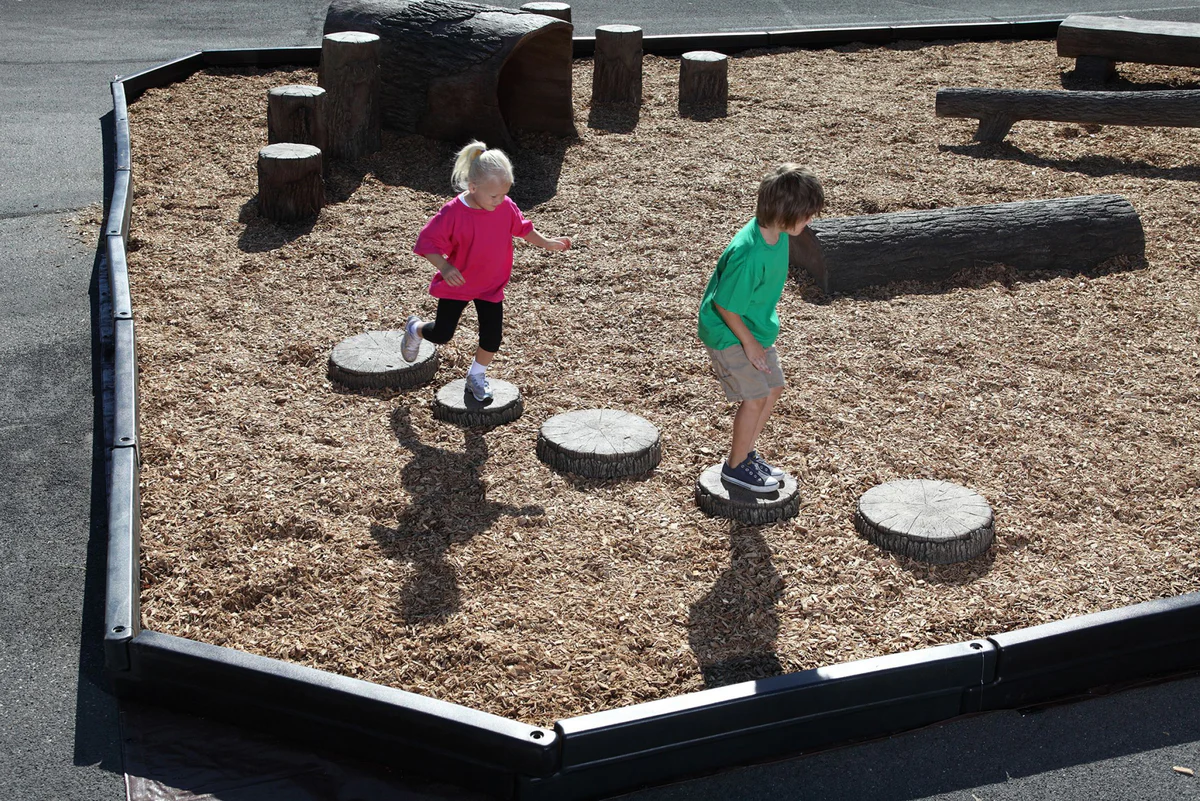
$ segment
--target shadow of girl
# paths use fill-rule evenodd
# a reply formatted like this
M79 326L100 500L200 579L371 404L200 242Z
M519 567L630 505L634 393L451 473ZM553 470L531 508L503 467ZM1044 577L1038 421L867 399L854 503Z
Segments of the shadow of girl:
M464 429L464 450L456 451L425 445L414 433L407 408L399 408L392 416L392 426L399 443L411 452L412 457L401 472L401 481L411 497L408 503L389 504L378 508L395 524L375 523L370 529L388 557L412 564L413 574L401 591L397 603L397 612L404 622L413 625L442 623L459 608L459 590L456 571L446 555L452 546L464 543L488 528L503 515L544 515L544 508L536 506L519 507L491 502L487 499L480 472L488 457L487 443L479 429Z
M780 626L775 606L782 594L783 580L771 561L770 552L759 527L733 523L731 527L730 565L718 578L709 593L692 606L689 621L689 643L701 667L705 688L711 688L778 675L784 673L774 646Z

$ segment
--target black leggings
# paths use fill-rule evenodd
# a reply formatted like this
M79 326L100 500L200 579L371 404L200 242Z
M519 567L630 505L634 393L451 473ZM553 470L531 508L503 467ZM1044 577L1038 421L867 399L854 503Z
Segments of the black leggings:
M423 338L437 344L445 344L452 338L462 313L469 301L449 299L439 299L435 320L422 326L420 332ZM492 302L476 299L474 303L477 313L479 328L479 346L482 350L494 353L499 350L502 339L503 317L503 302Z

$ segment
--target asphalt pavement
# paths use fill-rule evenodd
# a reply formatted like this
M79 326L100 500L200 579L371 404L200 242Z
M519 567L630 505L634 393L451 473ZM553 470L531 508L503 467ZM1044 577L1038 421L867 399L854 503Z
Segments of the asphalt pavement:
M110 801L126 797L120 710L104 686L101 649L105 539L102 431L96 420L94 275L99 241L98 224L80 234L76 219L97 216L105 190L104 136L111 108L108 81L200 49L318 45L327 4L322 0L197 0L174 2L51 0L0 0L0 360L11 379L0 386L0 472L10 481L0 503L0 799ZM1200 678L1193 677L1030 713L992 713L860 745L748 768L627 796L642 801L766 798L1001 801L1011 799L1200 799L1200 779L1174 770L1176 766L1200 770ZM948 2L749 0L735 3L658 0L585 0L572 3L577 33L587 36L598 24L635 23L648 35L806 28L1059 19L1073 13L1122 14L1144 18L1200 21L1199 4L1165 5L1131 0L1052 3L997 0ZM208 797L220 801L284 798L442 799L453 792L359 774L357 790L344 785L323 795L255 795L256 769L247 754L244 782L228 782ZM161 766L161 787L184 781ZM216 731L204 736L236 742L241 733Z

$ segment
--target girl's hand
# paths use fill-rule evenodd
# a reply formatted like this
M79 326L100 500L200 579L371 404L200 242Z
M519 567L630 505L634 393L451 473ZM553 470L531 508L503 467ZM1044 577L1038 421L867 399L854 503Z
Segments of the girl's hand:
M550 250L559 251L565 251L571 247L571 241L569 237L559 237L547 240L547 245Z
M448 285L456 287L461 286L466 282L459 269L448 263L443 267L439 271L443 279Z

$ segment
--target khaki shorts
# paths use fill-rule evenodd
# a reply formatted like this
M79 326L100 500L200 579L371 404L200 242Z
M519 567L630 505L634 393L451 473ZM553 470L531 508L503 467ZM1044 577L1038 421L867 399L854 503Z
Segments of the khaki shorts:
M754 367L746 355L742 346L738 344L721 350L707 348L712 364L713 371L721 385L727 400L732 401L754 400L768 397L771 389L785 386L785 380L780 366L776 349L772 347L765 349L765 353L769 372L763 372Z

